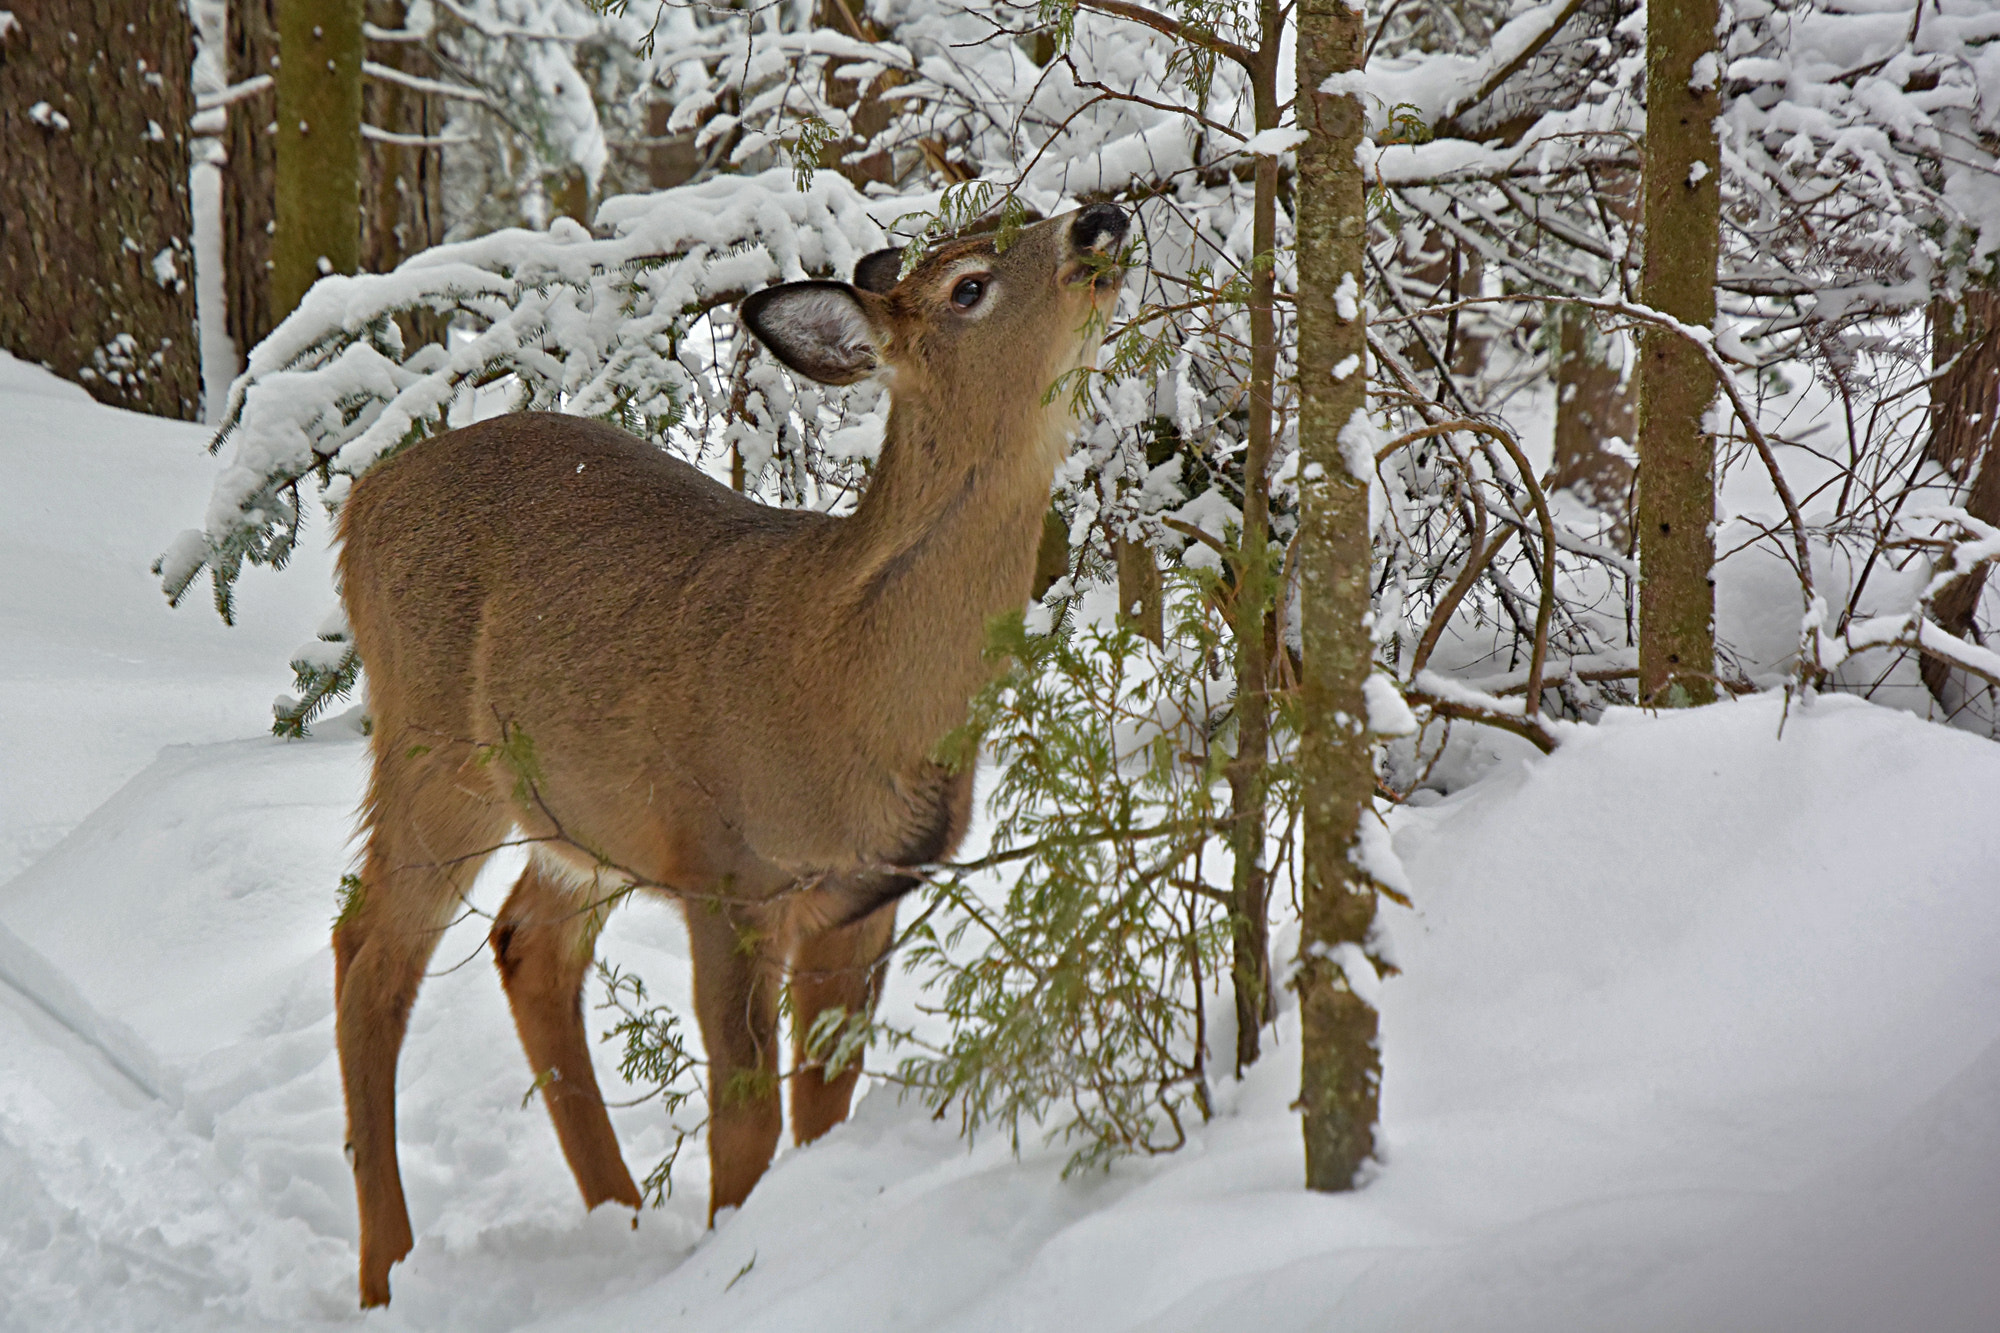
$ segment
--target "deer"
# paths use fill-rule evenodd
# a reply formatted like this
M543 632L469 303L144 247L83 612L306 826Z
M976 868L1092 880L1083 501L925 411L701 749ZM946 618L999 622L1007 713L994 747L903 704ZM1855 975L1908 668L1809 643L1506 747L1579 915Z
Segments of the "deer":
M414 1247L396 1149L395 1073L408 1019L435 945L496 848L525 844L528 863L495 915L488 940L521 1042L585 1206L642 1207L599 1090L584 1029L582 988L609 905L630 892L677 900L687 925L709 1103L710 1218L742 1203L767 1169L782 1133L781 1085L788 1084L793 1140L806 1145L846 1118L860 1071L813 1064L806 1036L829 1010L870 1014L881 990L899 899L958 846L970 818L973 773L938 756L996 666L985 656L989 619L1025 607L1054 472L1069 450L1076 408L1057 383L1093 360L1123 279L1124 211L1101 203L1005 232L943 242L901 277L901 251L867 255L851 282L800 280L754 292L739 305L741 323L790 370L828 386L880 380L891 403L878 465L848 516L769 506L740 494L655 446L598 421L542 412L502 416L412 443L360 477L340 509L338 576L369 693L372 769L360 816L362 863L333 932L336 1034L359 1216L360 1304L388 1304L390 1269ZM789 984L793 1071L778 1075L778 1006Z

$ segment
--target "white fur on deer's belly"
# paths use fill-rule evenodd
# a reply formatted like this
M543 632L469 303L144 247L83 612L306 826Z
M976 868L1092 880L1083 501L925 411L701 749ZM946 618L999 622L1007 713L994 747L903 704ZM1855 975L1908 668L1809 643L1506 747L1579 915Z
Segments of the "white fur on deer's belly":
M530 858L545 878L572 893L599 898L619 893L640 882L638 877L623 869L602 864L580 848L561 841L545 841L534 844L529 851Z

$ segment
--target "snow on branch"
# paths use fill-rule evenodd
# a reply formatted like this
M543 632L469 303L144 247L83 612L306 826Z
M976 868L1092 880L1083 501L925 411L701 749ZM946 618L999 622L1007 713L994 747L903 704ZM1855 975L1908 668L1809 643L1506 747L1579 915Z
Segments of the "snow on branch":
M282 566L296 545L301 515L300 483L313 476L334 505L353 479L394 450L443 427L450 406L475 387L513 376L516 406L613 420L663 443L681 414L691 374L680 341L705 312L773 281L849 273L860 256L886 243L873 209L898 210L898 200L866 201L845 179L820 171L802 193L787 169L607 200L597 214L602 236L561 217L545 232L510 230L422 252L389 274L327 277L254 352L233 387L213 450L229 449L201 529L183 533L153 567L175 603L204 569L211 574L218 611L231 617L231 587L245 563ZM430 311L454 326L448 340L407 349L396 317Z
M364 61L361 68L364 75L420 92L487 104L492 104L493 98L484 90L409 74L374 61Z
M1830 671L1852 654L1879 648L1901 648L1918 652L2000 686L2000 653L1962 638L1942 627L1930 614L1931 601L1953 583L1979 572L2000 556L2000 529L1954 506L1927 506L1910 510L1895 522L1898 542L1913 547L1943 548L1945 558L1935 561L1931 576L1909 609L1851 621L1838 633L1828 633L1819 626L1824 619L1824 602L1815 607L1818 617L1808 617L1808 631L1818 631L1818 654L1822 669ZM1967 535L1956 540L1936 533L1955 527Z

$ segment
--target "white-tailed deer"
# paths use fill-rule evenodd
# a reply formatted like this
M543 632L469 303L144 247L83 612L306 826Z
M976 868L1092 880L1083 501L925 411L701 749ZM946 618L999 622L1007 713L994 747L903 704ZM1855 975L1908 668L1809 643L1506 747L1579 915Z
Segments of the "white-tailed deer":
M630 885L680 898L691 938L696 1009L709 1061L711 1211L740 1203L766 1169L781 1129L776 1029L780 991L789 976L793 1007L792 1127L804 1144L846 1117L856 1073L827 1078L799 1050L819 1013L872 1007L908 868L948 856L966 825L972 778L933 759L991 669L981 658L989 618L1025 605L1050 485L1073 424L1058 379L1090 358L1121 276L1107 261L1128 229L1123 212L1103 204L1020 229L1004 249L977 237L943 245L899 283L893 251L862 261L857 283L799 282L759 292L742 303L745 322L790 368L831 385L881 375L893 403L878 470L852 517L758 505L616 429L571 417L522 413L417 443L360 480L341 512L343 594L369 682L374 764L359 885L335 928L337 1032L359 1209L361 1304L387 1303L389 1270L413 1245L396 1156L395 1073L408 1015L435 944L492 848L514 836L530 841L529 864L499 912L490 939L520 1037L586 1206L642 1203L602 1104L586 1041L580 992L608 900Z

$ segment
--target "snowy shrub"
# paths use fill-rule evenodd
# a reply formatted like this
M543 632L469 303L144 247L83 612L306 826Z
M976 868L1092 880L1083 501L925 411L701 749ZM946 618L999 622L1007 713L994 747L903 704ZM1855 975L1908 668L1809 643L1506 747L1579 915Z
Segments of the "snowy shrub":
M508 231L423 252L389 274L326 278L255 352L232 392L214 448L230 450L202 529L183 533L155 567L174 602L206 570L219 614L232 616L232 586L246 564L283 567L297 542L302 515L301 486L311 481L334 508L354 478L395 449L447 427L452 409L483 385L504 382L514 408L561 411L612 421L697 461L723 434L718 423L730 410L728 386L703 375L718 359L717 339L699 336L706 313L772 281L850 273L857 257L883 244L884 233L852 186L827 172L800 192L789 174L778 171L607 201L599 216L610 235L599 238L565 218L543 233ZM352 665L309 650L298 658L305 698L280 707L280 732L294 734L352 678ZM425 310L453 319L458 336L407 350L397 318ZM757 381L766 397L813 417L819 393L772 374Z
M1227 835L1230 809L1225 769L1234 757L1227 593L1216 577L1187 573L1172 579L1165 644L1155 647L1125 625L1060 621L1045 635L1005 626L993 644L1013 665L978 698L960 744L965 759L981 738L1000 769L988 806L995 823L988 853L931 879L924 912L905 931L906 966L923 980L927 1010L947 1021L950 1037L939 1044L907 1031L885 1034L891 1045L910 1048L891 1077L941 1114L953 1107L967 1135L993 1124L1019 1145L1025 1124L1072 1145L1070 1170L1134 1152L1168 1152L1185 1142L1191 1118L1210 1114L1211 1007L1230 967ZM1297 810L1292 725L1279 726L1269 790L1274 839L1284 848Z

